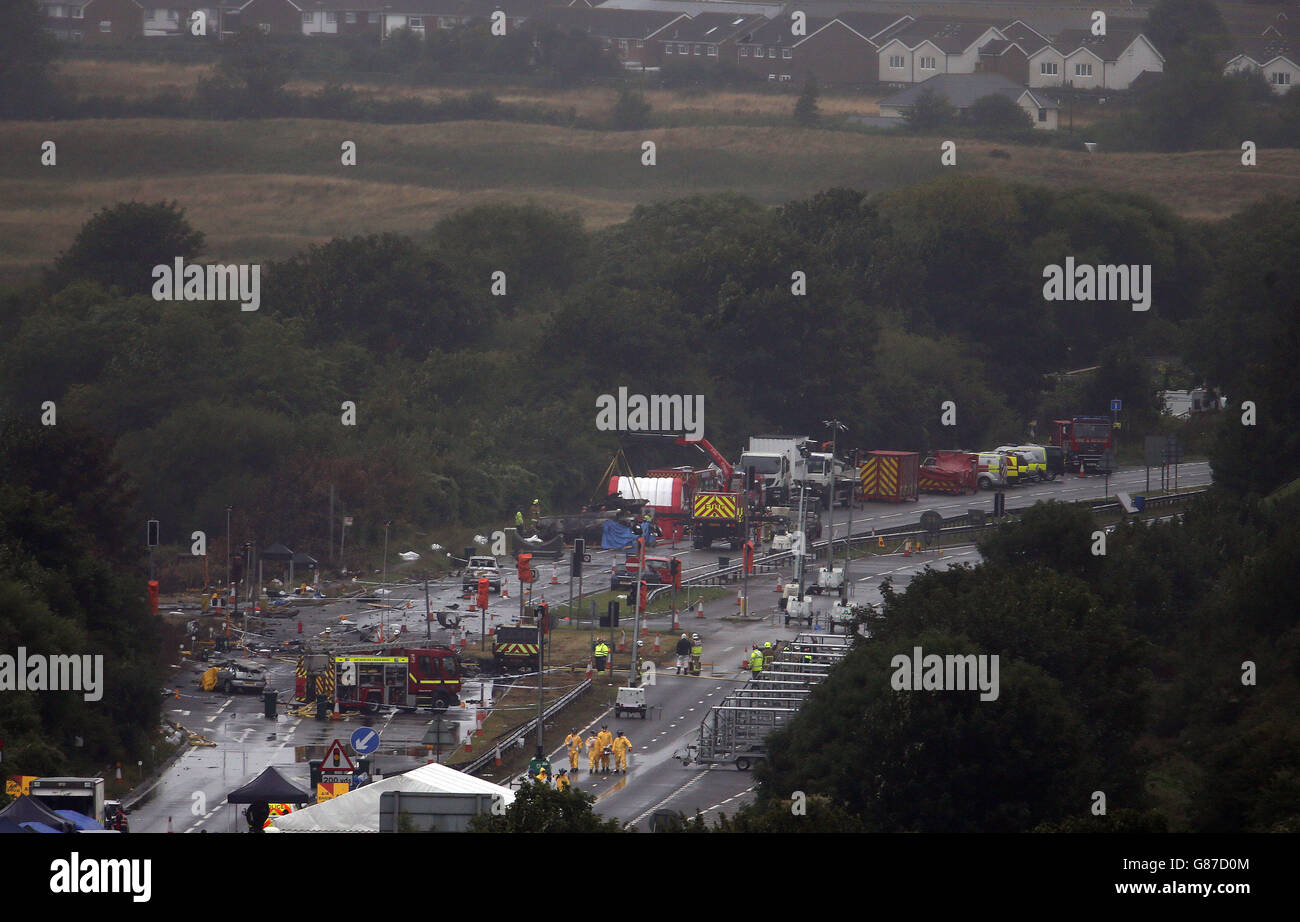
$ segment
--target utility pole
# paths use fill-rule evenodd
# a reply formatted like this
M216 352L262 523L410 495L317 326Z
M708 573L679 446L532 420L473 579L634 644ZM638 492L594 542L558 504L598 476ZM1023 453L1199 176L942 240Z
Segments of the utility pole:
M334 549L333 540L335 505L335 486L332 482L330 485L329 510L329 554L328 559L331 564L334 562Z
M631 675L629 681L629 687L638 687L640 683L639 662L639 635L641 612L641 600L645 585L645 570L646 562L644 531L639 541L640 548L637 578L634 588L635 597L633 651L631 665Z
M232 508L229 504L226 509L226 537L227 551L225 565L225 583L228 589L231 585L231 571L230 567L231 559L231 514Z
M387 565L388 537L391 520L384 523L385 536L384 543L383 572L382 587L386 590L385 595L392 595L387 592ZM385 639L385 619L384 617L385 607L381 605L380 610L381 621L380 630L380 642L383 643Z
M796 571L798 586L798 597L801 601L805 596L804 568L804 559L807 541L806 524L807 474L807 458L804 459L799 510L799 555L796 561Z
M844 569L844 584L846 588L846 598L851 597L852 587L850 576L851 543L853 535L853 518L855 494L857 483L857 474L859 459L859 449L854 449L851 469L852 475L848 498L848 536L846 543Z
M424 582L424 590L426 606L426 639L431 641L431 618L428 574L426 570L426 576Z
M834 558L834 517L835 495L835 478L834 471L838 442L838 432L847 429L836 417L828 420L823 420L823 424L832 430L832 449L828 472L830 485L828 506L829 514L829 538L827 562L828 570L833 570Z

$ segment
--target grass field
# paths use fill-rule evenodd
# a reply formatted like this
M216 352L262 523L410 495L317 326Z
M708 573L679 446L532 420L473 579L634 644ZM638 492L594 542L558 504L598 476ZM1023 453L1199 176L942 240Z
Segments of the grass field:
M512 122L452 122L418 125L377 125L318 120L210 121L131 119L6 124L7 144L0 148L0 281L17 281L58 255L93 211L118 201L177 200L207 238L210 257L249 263L281 258L336 236L391 231L421 235L450 212L477 204L528 201L579 213L590 229L623 221L637 204L734 189L771 206L839 185L875 192L938 175L938 139L798 128L787 121L794 94L716 92L694 95L650 90L657 127L637 132L594 131ZM960 140L957 170L1064 187L1084 185L1150 194L1186 216L1221 217L1265 196L1300 194L1300 151L1263 151L1256 168L1244 169L1233 150L1182 154L1098 154ZM187 94L210 69L204 66L71 60L60 62L60 79L75 91L139 98L167 90ZM580 116L600 120L613 102L614 90L587 88L563 91L497 86L491 90L502 101L575 109ZM877 112L875 95L824 96L820 107L829 115ZM341 167L338 154L343 140L358 141L358 166ZM48 139L58 143L58 166L39 165L40 145ZM435 99L465 91L401 87L396 92ZM640 165L640 144L645 140L657 142L658 166ZM1009 152L1009 159L988 157L994 146ZM291 88L309 91L321 84L300 81Z
M733 126L602 132L515 123L467 122L396 126L303 120L221 122L143 119L8 124L0 165L0 274L11 280L50 260L67 245L85 220L101 206L125 200L178 200L191 222L207 234L209 255L225 260L256 261L282 257L335 236L390 231L421 234L454 210L481 203L531 201L580 213L590 228L625 220L635 204L734 189L773 205L838 185L876 191L938 175L938 139L785 128ZM959 146L957 169L1061 187L1084 185L1150 194L1186 216L1222 217L1261 197L1300 194L1300 150L1262 151L1258 168L1244 169L1232 151L1098 155L964 140ZM339 166L339 146L343 140L359 141L358 167ZM41 167L38 151L46 138L58 144L58 166ZM642 167L639 161L642 140L657 142L658 166ZM996 145L1012 154L1007 160L987 156Z

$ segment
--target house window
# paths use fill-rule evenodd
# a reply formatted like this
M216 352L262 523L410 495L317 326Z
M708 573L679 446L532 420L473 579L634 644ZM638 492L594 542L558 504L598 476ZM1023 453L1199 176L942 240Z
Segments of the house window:
M902 69L904 66L904 58L900 55L891 55L889 58L889 67L893 69Z
M408 26L414 29L423 29L423 24L422 17L416 16L408 16Z
M669 55L673 54L673 45L668 43L665 47L665 54Z
M271 31L271 27L269 23L259 23L258 28L259 32L264 35L269 35Z
M1038 108L1038 122L1047 122L1047 110L1044 108Z
M1058 63L1056 62L1045 61L1040 63L1040 75L1047 76L1053 76L1059 73Z
M748 48L744 46L741 46L739 52L739 57L748 57Z
M80 7L73 7L71 11L71 18L76 19L84 19L84 8Z
M1270 84L1277 86L1287 86L1291 84L1291 79L1292 75L1288 72L1270 72Z
M678 44L678 53L684 55L689 54L689 46L684 44Z
M628 41L624 39L620 39L618 43L620 50L627 52L628 48Z
M776 75L774 74L769 74L768 76L768 80L774 82L776 79Z
M644 48L644 43L641 39L634 42L636 48Z
M380 13L371 13L367 14L367 19L368 23L373 24L378 24L380 21Z
M784 48L782 51L782 58L788 60L792 58L792 50L788 48Z
M780 82L790 82L792 79L791 75L780 75Z
M776 48L768 48L768 55L767 55L769 59L776 59Z
M1093 73L1092 64L1089 63L1085 64L1076 64L1074 67L1074 73L1076 77L1091 77Z
M175 22L179 21L179 11L175 10L167 10L167 17L169 21Z
M304 12L302 15L302 20L305 25L309 25L313 23L314 17L314 13L310 12Z
M694 47L694 54L698 56L702 54L702 46L697 43Z
M921 70L931 70L935 69L935 56L921 56L919 60L919 66Z
M99 29L101 33L112 33L112 21L100 21L99 25Z
M708 56L717 56L718 50L716 46L710 45L708 48Z
M328 24L337 24L337 12L325 12L325 22Z

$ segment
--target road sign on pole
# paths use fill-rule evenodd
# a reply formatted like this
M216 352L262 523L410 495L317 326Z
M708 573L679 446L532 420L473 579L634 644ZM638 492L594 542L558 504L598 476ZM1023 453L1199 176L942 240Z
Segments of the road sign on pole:
M1120 412L1122 409L1122 400L1117 398L1111 400L1110 406L1111 412Z
M348 772L355 771L355 766L343 747L341 740L333 739L322 760L322 768L326 770L342 771L344 763Z
M354 731L350 739L350 743L353 749L358 755L363 756L370 754L378 748L380 740L378 732L369 727L362 727Z

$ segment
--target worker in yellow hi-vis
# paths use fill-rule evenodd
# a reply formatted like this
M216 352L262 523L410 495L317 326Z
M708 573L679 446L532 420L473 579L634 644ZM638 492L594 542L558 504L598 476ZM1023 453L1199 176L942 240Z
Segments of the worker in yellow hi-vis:
M632 746L630 740L624 736L623 731L619 730L612 742L612 746L616 759L616 773L626 774L628 754Z
M583 739L575 726L569 735L565 737L564 741L568 748L570 771L576 773L579 766L579 760L583 744Z
M571 780L566 769L560 769L556 779L556 789L562 791L569 791L571 784Z
M586 745L588 753L589 767L589 774L595 773L600 750L600 741L599 734L593 730L592 735L587 738Z
M598 745L600 761L600 768L602 773L609 773L610 769L610 761L611 747L614 739L613 735L608 731L607 726L602 726L601 730L598 735Z

